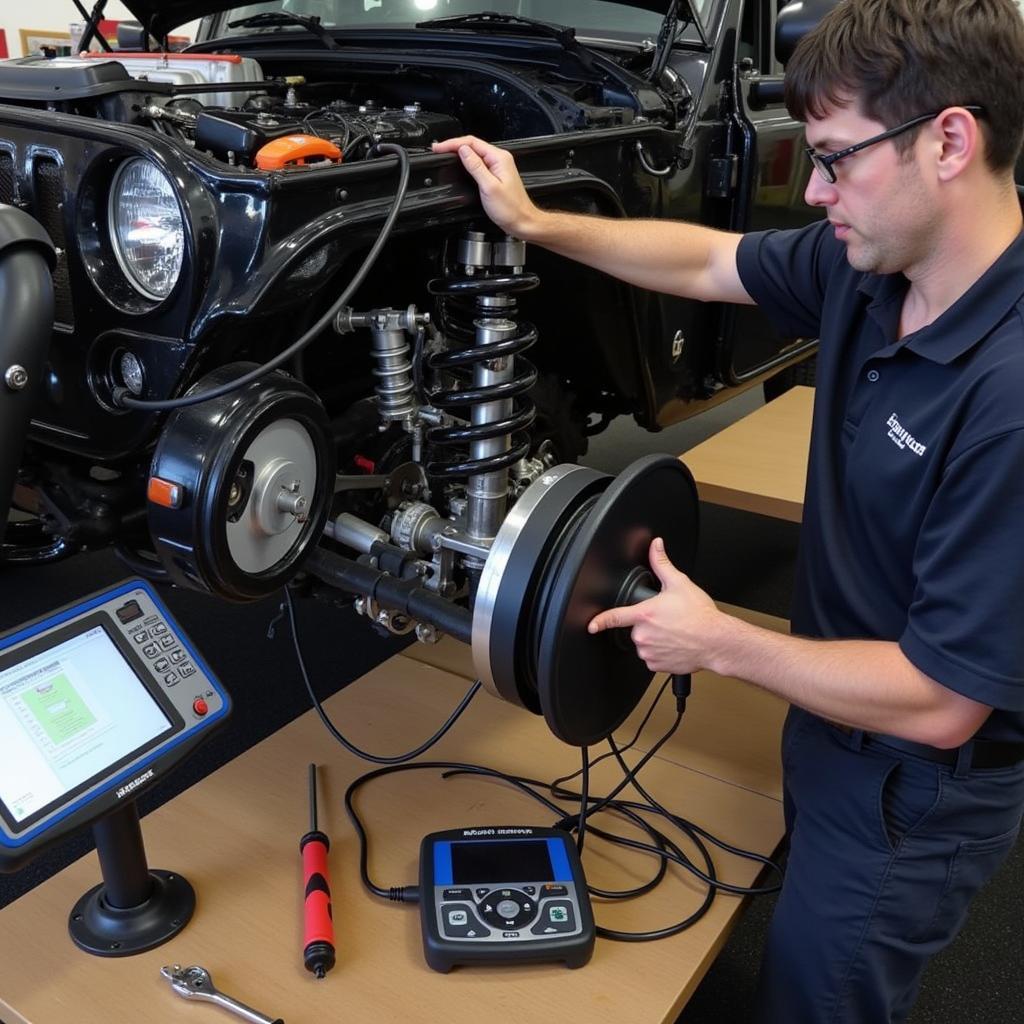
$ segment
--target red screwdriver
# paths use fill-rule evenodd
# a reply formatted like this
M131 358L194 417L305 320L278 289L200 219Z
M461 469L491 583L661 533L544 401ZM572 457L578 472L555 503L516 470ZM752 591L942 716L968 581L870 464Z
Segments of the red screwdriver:
M327 858L330 844L329 838L317 828L317 796L316 765L311 763L309 769L310 830L299 840L303 861L304 885L304 964L319 980L335 965L335 954L332 911Z

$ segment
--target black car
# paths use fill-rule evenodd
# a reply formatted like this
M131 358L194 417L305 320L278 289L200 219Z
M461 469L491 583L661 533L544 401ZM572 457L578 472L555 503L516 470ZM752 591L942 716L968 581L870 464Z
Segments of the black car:
M39 335L22 306L3 361L7 388L32 409L3 423L0 499L23 513L8 527L2 555L9 562L46 561L85 547L112 544L135 571L241 601L261 597L294 576L317 543L340 547L444 600L472 598L486 557L510 508L550 467L577 459L591 436L621 414L654 431L813 356L815 340L778 337L754 308L697 303L643 291L496 233L456 158L431 154L431 142L469 132L511 148L532 194L544 205L614 217L679 218L733 230L802 225L815 215L801 199L810 168L801 152L801 128L783 107L774 0L570 0L557 4L490 2L486 12L466 0L283 0L234 8L208 0L128 0L140 24L134 50L0 61L0 205L1 257L16 250L19 229L52 265L52 323L26 359L11 359L19 335ZM346 581L379 625L431 635L427 617L393 613L362 583ZM181 54L153 51L174 27L202 15L197 41ZM799 33L812 5L798 4L780 20Z

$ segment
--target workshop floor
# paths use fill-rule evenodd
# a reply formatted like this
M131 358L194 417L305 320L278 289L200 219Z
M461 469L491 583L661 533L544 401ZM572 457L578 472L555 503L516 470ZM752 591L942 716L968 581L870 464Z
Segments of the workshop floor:
M271 640L266 634L278 611L275 599L244 606L230 606L208 597L164 588L165 600L220 676L245 682L231 687L236 708L228 726L142 801L144 814L308 709L308 699L298 674L287 627L278 621ZM963 934L931 967L909 1024L1021 1024L1024 1018L1024 844L1019 844L1007 864L977 902ZM695 580L718 599L787 618L797 537L797 526L719 507L705 506ZM771 910L770 897L753 901L680 1019L679 1024L749 1024L761 945ZM302 602L299 609L303 644L319 696L327 696L401 648L405 643L375 636L350 610L341 611L312 602ZM42 569L4 569L0 575L0 631L130 575L111 554L99 551ZM761 404L759 394L750 392L688 422L652 436L622 419L594 440L584 463L614 473L649 451L680 453ZM12 876L0 876L0 908L91 848L85 834Z

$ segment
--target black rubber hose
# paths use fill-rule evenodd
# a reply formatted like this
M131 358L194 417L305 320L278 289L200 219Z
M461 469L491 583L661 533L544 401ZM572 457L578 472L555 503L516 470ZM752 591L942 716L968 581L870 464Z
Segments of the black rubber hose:
M369 596L385 608L398 611L414 619L430 623L442 631L465 643L470 643L472 634L472 612L452 603L412 581L402 580L322 548L315 548L303 565L303 570L310 573L329 585L350 593Z
M54 318L54 297L51 273L53 250L38 223L16 208L0 206L0 308L3 312L4 328L0 335L0 542L4 536L11 499L32 414L41 386Z

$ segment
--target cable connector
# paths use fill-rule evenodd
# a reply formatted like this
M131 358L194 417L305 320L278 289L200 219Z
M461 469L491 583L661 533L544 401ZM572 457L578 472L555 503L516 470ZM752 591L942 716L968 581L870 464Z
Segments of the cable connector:
M574 832L579 825L579 815L566 816L553 823L552 828L570 833Z
M404 903L419 903L420 899L420 893L419 886L413 885L405 885L407 886L389 887L388 894L388 899L393 902Z
M691 676L688 672L687 674L673 674L671 678L672 682L672 691L676 701L677 711L680 715L684 713L687 699L691 693Z

